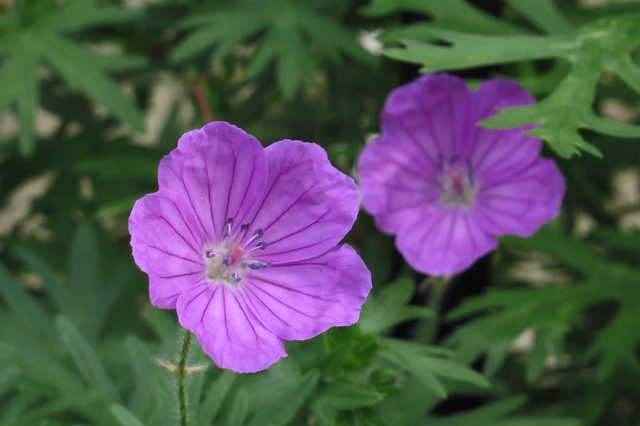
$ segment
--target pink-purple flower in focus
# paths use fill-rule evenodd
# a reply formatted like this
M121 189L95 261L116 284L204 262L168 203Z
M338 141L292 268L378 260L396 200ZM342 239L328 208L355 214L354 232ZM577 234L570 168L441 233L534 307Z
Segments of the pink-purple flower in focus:
M162 159L159 168L159 191L145 196L136 202L128 222L135 262L149 276L150 301L159 308L176 309L180 325L195 333L205 351L220 367L242 372L253 372L264 369L285 355L284 340L301 340L313 337L333 326L345 326L355 323L371 286L370 274L362 260L349 245L337 245L354 223L358 210L358 197L354 181L331 165L324 150L319 145L285 139L264 149L256 138L225 122L215 122L181 136L176 149Z
M381 116L381 135L367 146L359 159L357 166L364 208L373 215L377 226L386 233L395 234L397 248L415 269L431 275L455 274L467 268L477 259L497 246L496 237L505 234L530 236L543 224L558 215L565 189L564 180L553 161L540 158L541 140L522 134L531 127L507 129L487 129L477 126L478 122L497 113L497 109L525 105L535 101L530 94L515 82L503 79L485 81L476 92L471 92L461 79L443 74L424 76L393 91L388 98Z

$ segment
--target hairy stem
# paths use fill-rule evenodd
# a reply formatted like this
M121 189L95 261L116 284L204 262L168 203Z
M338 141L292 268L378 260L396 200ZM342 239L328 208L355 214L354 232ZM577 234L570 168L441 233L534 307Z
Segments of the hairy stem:
M185 368L189 350L192 334L192 333L186 329L180 355L179 363L175 374L176 374L178 385L179 408L180 414L180 426L187 426L188 422L187 409L187 404L185 386L186 370Z

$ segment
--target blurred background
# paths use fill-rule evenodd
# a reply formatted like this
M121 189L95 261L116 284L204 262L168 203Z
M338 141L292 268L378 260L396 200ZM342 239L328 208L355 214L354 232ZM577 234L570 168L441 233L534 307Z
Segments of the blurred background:
M500 76L516 79L542 101L545 108L524 121L540 124L545 156L556 160L567 180L568 190L560 217L531 239L504 238L499 249L447 283L438 302L433 295L433 280L412 270L364 211L346 240L360 252L373 275L374 290L357 326L331 331L310 341L287 343L288 357L259 375L241 375L217 369L193 342L189 382L190 424L411 425L640 425L640 373L639 369L640 277L640 1L591 0L469 1L453 0L0 0L0 425L151 425L178 424L173 371L180 332L174 313L149 306L146 276L133 265L126 221L135 200L157 189L157 166L182 134L216 119L231 122L257 137L265 145L286 138L322 144L334 166L355 177L353 165L362 148L379 130L378 117L389 91L426 71L448 71L467 79L472 88L481 80ZM522 41L521 55L512 59L507 53L509 40ZM460 41L459 35L473 35L479 44ZM536 52L526 37L541 37Z

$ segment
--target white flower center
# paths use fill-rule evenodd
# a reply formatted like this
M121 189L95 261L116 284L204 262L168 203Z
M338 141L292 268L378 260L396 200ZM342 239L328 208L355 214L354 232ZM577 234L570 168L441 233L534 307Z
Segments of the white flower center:
M247 240L250 222L245 222L234 228L234 218L230 217L225 220L222 240L216 245L205 248L204 256L207 266L204 276L210 280L221 281L234 285L241 281L246 269L260 269L270 267L272 263L265 263L255 259L256 251L265 249L270 245L264 241L257 241L263 236L264 232L261 228L255 230Z
M441 192L440 202L444 205L452 205L469 207L474 204L478 186L473 174L471 159L467 157L464 161L458 156L453 156L446 160L441 154L438 159L439 161L439 175L434 179L434 183Z

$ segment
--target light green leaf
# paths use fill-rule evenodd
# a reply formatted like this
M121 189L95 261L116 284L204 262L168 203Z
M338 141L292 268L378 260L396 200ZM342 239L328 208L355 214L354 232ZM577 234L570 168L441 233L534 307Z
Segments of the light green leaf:
M119 422L121 426L144 426L142 422L133 414L128 410L120 404L113 404L111 407L111 411L116 418Z
M219 376L211 385L205 395L197 415L198 423L202 425L210 425L215 420L224 400L237 376L237 373L230 370L223 370Z
M313 370L308 372L289 386L279 389L278 396L274 403L268 404L257 410L247 423L248 426L284 426L289 424L317 386L321 374L317 370Z
M230 412L225 424L229 426L243 425L245 422L248 414L249 400L249 394L244 387L238 390L232 403L230 410Z
M89 385L100 391L103 395L113 401L118 401L118 394L115 386L107 374L102 363L91 346L82 335L78 329L73 323L63 316L59 316L56 320L56 325L63 341L76 366Z

